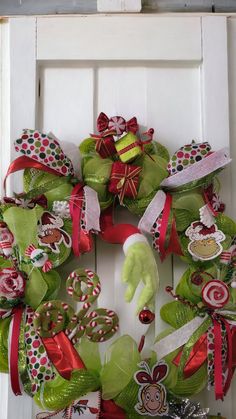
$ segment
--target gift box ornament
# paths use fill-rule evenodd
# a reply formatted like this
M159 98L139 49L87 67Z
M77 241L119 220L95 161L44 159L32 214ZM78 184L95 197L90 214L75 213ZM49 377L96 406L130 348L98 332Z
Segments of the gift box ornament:
M123 163L127 163L131 161L137 157L142 154L142 150L138 142L138 137L131 132L129 132L117 141L115 143L115 147L117 151L117 153L120 159Z
M122 204L125 197L135 198L137 194L137 190L139 181L139 174L141 171L141 167L134 165L130 165L119 162L115 162L112 166L111 174L110 178L109 191L115 195L119 196L120 203Z
M115 131L108 131L108 132L97 135L91 134L91 137L95 139L96 142L95 147L96 152L100 155L101 158L107 158L112 156L116 154L115 142L114 139L113 135L115 134Z

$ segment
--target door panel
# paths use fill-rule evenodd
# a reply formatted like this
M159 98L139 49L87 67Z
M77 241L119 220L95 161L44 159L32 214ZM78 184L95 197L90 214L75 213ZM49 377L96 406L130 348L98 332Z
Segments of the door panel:
M173 152L180 146L193 139L208 139L216 149L229 143L228 91L227 30L225 17L158 17L154 15L138 16L112 16L23 18L11 20L9 26L11 41L9 47L12 54L9 59L10 72L12 81L9 90L11 101L11 120L4 138L10 144L24 126L36 127L47 132L52 131L61 141L72 142L77 145L90 133L95 131L97 114L102 110L109 115L120 114L128 118L136 115L144 130L151 127L155 128L156 138ZM125 287L121 282L121 268L124 258L120 246L111 246L96 239L93 253L64 266L62 272L63 279L77 265L97 270L103 285L98 304L116 310L120 318L120 334L130 333L138 342L143 331L134 313L136 298L130 305L124 302ZM176 284L185 267L178 258L169 257L162 265L157 255L161 283L156 302L157 314L155 324L150 327L147 341L151 345L155 336L166 327L159 318L158 309L169 299L164 290L166 285ZM215 403L213 394L206 392L199 397L206 406L212 405L212 412L222 411L228 419L234 419L231 392L224 404ZM224 197L230 208L230 171L224 175ZM2 419L13 419L13 410L11 406L16 400L8 390L7 410ZM24 44L26 38L30 46L23 52L28 68L27 78L21 66L22 56L17 52ZM121 210L117 210L117 219L137 223L137 219ZM27 397L16 403L32 406ZM18 419L31 419L30 408L26 416L18 415ZM102 355L111 341L100 345ZM27 101L20 101L25 88L27 92Z

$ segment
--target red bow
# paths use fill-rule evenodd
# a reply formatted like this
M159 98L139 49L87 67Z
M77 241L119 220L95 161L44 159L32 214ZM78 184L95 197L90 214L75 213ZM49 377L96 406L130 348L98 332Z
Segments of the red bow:
M3 203L6 204L15 204L16 206L20 206L20 207L32 209L33 208L37 205L39 205L44 208L47 208L47 199L45 195L41 195L35 198L29 199L25 199L24 196L26 194L21 194L14 198L4 197L3 199Z
M109 119L105 113L101 112L98 117L97 120L97 128L99 132L102 132L109 128L111 130L115 130L116 134L120 135L124 132L131 132L135 134L138 130L139 126L138 126L136 117L134 117L127 121L122 117L120 116L116 116L112 117Z
M141 384L154 384L160 381L166 376L167 372L167 365L163 364L159 364L161 365L158 365L154 368L152 376L148 373L144 371L139 371L136 375L136 380Z

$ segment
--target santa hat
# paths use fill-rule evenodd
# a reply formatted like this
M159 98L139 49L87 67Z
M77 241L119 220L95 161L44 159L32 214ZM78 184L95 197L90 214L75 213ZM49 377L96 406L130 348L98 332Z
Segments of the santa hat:
M207 142L197 143L193 142L182 147L174 153L168 164L167 169L170 176L162 181L161 186L170 188L174 188L200 179L229 164L231 160L229 156L229 150L225 148L215 152L211 152L211 145Z
M225 236L223 232L219 230L218 229L216 225L214 224L210 227L206 227L205 225L200 222L193 222L188 229L187 229L185 234L191 239L189 240L200 240L209 238L213 238L218 241L222 241L225 240Z
M41 218L40 225L40 230L43 231L44 231L50 228L61 228L63 225L63 220L59 217L52 214L48 212L44 212Z

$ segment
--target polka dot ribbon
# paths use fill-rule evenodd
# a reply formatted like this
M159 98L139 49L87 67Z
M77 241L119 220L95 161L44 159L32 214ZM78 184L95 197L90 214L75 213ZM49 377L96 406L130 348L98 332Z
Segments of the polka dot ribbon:
M28 157L56 171L61 175L66 176L74 174L72 163L70 159L66 156L60 146L59 142L55 139L51 137L36 130L24 129L21 137L15 141L15 150Z
M25 310L25 346L28 369L28 373L30 377L32 385L31 390L32 394L35 394L39 389L40 385L44 382L50 381L54 378L54 374L52 366L42 341L39 335L35 332L34 323L33 325L34 312L31 307L27 306Z

